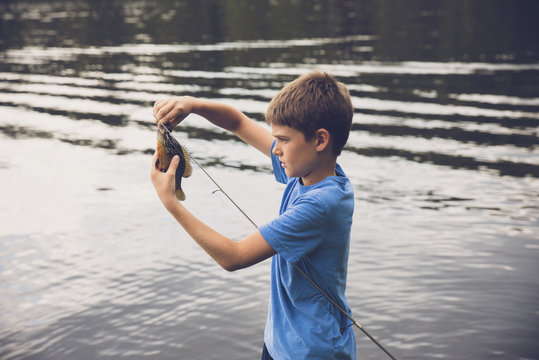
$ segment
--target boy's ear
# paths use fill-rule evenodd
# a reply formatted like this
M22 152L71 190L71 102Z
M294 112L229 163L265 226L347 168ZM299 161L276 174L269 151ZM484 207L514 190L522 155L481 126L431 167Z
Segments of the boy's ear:
M316 145L316 150L318 151L322 151L328 147L329 145L330 140L331 136L329 132L325 129L318 129L315 135Z

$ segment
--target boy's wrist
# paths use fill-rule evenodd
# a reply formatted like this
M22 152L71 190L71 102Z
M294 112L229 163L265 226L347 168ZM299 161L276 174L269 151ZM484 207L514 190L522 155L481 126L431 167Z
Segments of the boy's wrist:
M168 194L167 192L167 194L161 197L161 201L165 208L169 211L171 211L175 206L175 205L179 203L177 198L176 198L174 194Z
M203 102L202 100L195 97L189 96L185 96L184 98L188 100L189 107L190 109L190 113L194 113L198 115L200 115L200 112L203 107Z

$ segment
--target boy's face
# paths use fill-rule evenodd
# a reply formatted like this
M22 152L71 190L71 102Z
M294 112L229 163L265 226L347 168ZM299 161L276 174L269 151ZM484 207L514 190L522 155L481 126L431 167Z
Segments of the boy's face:
M310 141L306 141L303 133L290 127L280 125L272 124L272 134L275 138L276 142L272 152L279 157L281 165L284 169L287 176L292 177L306 177L310 175L312 171L316 169L317 161L316 136Z

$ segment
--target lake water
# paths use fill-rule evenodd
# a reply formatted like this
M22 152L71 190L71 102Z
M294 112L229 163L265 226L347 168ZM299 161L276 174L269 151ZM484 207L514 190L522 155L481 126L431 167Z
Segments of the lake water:
M355 108L353 127L348 145L339 160L353 183L356 199L347 293L355 318L399 359L539 359L539 72L538 1L200 1L27 1L1 1L0 90L0 359L257 359L260 355L267 309L269 261L235 273L226 273L189 239L162 207L148 178L156 137L151 110L154 101L172 95L187 94L229 103L262 123L267 103L282 86L313 68L328 71L349 86ZM192 115L174 134L258 225L276 216L283 188L273 181L270 164L262 155L198 117ZM250 224L238 213L198 168L184 183L187 207L222 233L237 239L252 231ZM387 358L362 332L356 331L360 359Z

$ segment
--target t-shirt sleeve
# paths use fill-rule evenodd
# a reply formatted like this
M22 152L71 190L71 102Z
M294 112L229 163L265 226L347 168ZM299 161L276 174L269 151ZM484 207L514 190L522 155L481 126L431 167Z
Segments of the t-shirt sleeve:
M313 196L306 196L293 205L278 217L259 228L260 233L272 248L289 262L294 263L317 247L324 239L325 230L327 226L327 215L325 207Z
M272 165L275 178L279 183L285 184L287 183L289 178L288 177L285 172L283 167L282 167L278 157L272 152L271 157ZM271 150L272 151L276 143L276 141L274 141L272 145Z

